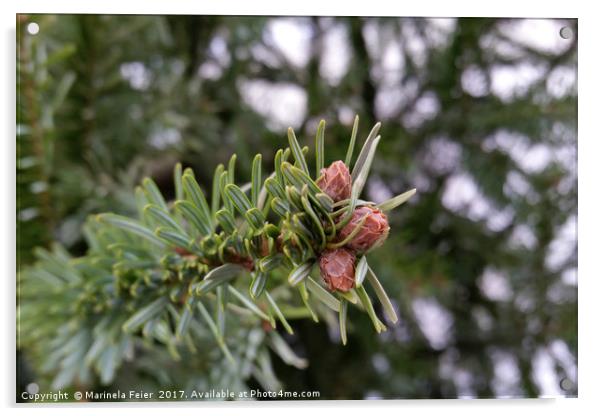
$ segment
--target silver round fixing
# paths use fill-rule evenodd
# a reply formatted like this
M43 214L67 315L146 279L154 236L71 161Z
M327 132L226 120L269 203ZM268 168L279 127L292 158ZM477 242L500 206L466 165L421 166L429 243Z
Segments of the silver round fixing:
M572 28L568 27L569 26L565 26L560 29L560 34L561 38L566 39L571 39L573 36L573 32Z
M30 394L37 394L39 391L39 385L36 383L29 383L26 387L26 391Z

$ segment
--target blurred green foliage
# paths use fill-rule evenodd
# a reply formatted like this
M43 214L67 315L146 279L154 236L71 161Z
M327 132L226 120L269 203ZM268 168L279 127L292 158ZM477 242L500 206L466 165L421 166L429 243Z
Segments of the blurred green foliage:
M576 283L576 38L538 45L519 37L520 28L532 38L559 38L556 29L568 24L576 34L576 20L525 21L504 19L316 18L173 16L19 15L18 20L17 184L18 268L33 262L33 248L60 241L74 256L85 252L81 229L87 215L106 211L134 213L133 189L145 174L153 177L165 195L174 195L171 173L177 160L194 170L198 180L208 189L216 163L226 163L231 153L237 153L241 172L248 172L256 152L268 157L286 143L285 122L293 119L301 141L308 145L320 117L327 120L327 157L345 154L353 114L360 115L359 137L364 139L373 123L381 120L383 137L366 191L377 201L416 186L418 193L406 208L390 215L391 235L384 247L369 258L398 308L401 321L394 329L376 336L368 319L352 319L347 347L340 346L334 325L297 322L295 337L284 336L296 352L308 359L309 366L301 371L275 360L275 375L287 390L318 390L326 399L527 396L576 393L577 310ZM206 368L192 358L179 365L158 353L144 357L119 372L111 388L137 388L144 385L212 386L223 367ZM20 388L41 376L33 351L20 351ZM301 91L301 105L288 107L278 100L277 89ZM39 23L40 33L32 37L26 29L29 22ZM263 88L262 94L251 94L250 82ZM328 68L345 61L339 76ZM157 366L167 373L157 376Z

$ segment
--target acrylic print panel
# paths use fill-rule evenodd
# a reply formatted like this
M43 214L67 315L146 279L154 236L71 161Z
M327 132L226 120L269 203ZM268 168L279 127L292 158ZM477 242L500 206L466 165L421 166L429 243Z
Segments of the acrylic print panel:
M556 397L577 396L576 123L577 20L566 19L73 15L17 15L17 294L17 402L394 399Z

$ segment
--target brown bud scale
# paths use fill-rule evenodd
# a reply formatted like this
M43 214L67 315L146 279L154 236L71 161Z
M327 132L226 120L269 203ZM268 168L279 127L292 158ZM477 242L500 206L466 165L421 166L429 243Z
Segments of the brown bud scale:
M326 250L321 254L319 263L321 274L330 291L339 290L339 291L346 292L353 288L355 281L355 267L356 257L352 250L344 248L338 248L331 250Z
M350 235L359 223L366 217L366 219L360 230L355 236L346 246L359 252L365 252L372 248L380 246L384 242L388 235L390 227L389 226L387 217L379 208L368 206L362 206L354 210L351 221L341 229L339 233L339 241L343 240Z
M343 163L345 162L339 160L334 162L327 168L321 169L321 175L317 182L318 187L331 197L335 202L349 198L351 195L351 186L352 182L348 167Z

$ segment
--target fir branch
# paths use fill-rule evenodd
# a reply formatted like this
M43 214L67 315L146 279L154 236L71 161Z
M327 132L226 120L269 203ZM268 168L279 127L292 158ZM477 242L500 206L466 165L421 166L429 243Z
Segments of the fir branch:
M54 322L47 331L66 331L70 336L55 339L52 359L63 358L56 385L67 385L82 377L73 370L74 355L86 357L83 372L96 370L103 382L109 382L133 345L151 339L161 342L174 359L179 359L181 347L194 350L194 345L212 337L229 362L239 360L230 342L234 334L226 323L229 314L238 314L240 325L268 324L268 329L280 325L290 334L294 330L288 321L302 315L318 321L321 314L339 315L342 343L347 344L347 310L349 303L365 311L378 332L387 329L377 316L363 282L368 278L392 323L397 319L382 286L370 268L366 257L349 248L352 239L369 237L370 214L354 223L351 215L357 207L369 206L378 211L376 204L358 199L368 175L378 142L379 123L370 131L351 176L345 164L346 175L330 177L330 168L324 168L324 120L316 135L316 178L310 176L305 153L291 128L288 133L290 147L276 151L274 172L262 181L261 154L253 159L250 185L241 187L235 183L236 155L230 159L227 170L220 164L215 171L210 203L190 168L183 172L179 164L174 168L175 200L168 203L153 181L147 178L136 192L138 219L108 213L91 217L85 227L89 248L85 256L73 260L57 247L53 253L41 251L36 266L22 272L23 297L33 297L35 301L21 303L20 310L30 326L45 319ZM345 287L323 263L324 253L331 252L344 249L353 260L351 276L344 276ZM303 367L304 361L292 357L286 343L273 332L269 344L291 364ZM332 184L329 180L341 181L352 193L336 202L328 193ZM382 204L383 209L391 209L406 201L415 191L411 191ZM351 158L358 126L356 117L346 160ZM318 262L323 279L316 281L309 276ZM73 351L65 347L75 334L81 342ZM215 319L209 305L215 303ZM287 161L292 153L294 165ZM347 227L353 230L343 236Z

